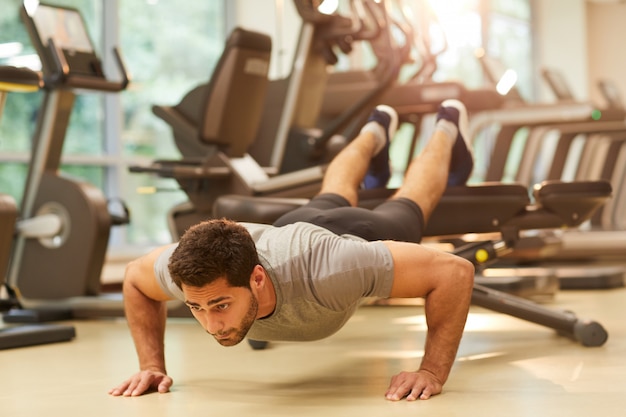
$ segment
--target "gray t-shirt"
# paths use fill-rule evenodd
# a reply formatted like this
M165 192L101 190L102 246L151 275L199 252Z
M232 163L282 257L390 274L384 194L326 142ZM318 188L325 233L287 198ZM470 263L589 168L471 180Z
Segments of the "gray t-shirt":
M307 223L296 223L281 227L244 223L255 242L261 263L266 270L276 290L277 301L275 311L268 317L256 320L248 335L251 339L260 340L307 341L321 339L338 331L352 315L364 297L389 297L393 281L393 263L391 253L383 242L367 242L357 237L349 235L339 236L323 228ZM167 294L184 301L183 293L172 281L167 268L168 260L175 247L173 245L161 254L155 265L155 273L161 287Z

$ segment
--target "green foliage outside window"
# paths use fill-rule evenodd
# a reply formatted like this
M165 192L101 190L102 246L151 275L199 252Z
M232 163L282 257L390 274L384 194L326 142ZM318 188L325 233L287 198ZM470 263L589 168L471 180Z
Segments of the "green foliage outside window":
M117 246L163 243L171 241L166 224L166 211L175 203L186 200L185 194L178 190L175 181L143 175L129 174L126 166L138 163L146 163L155 158L179 158L169 127L151 113L152 104L176 104L189 89L197 84L207 81L223 47L224 33L223 0L216 0L187 3L182 8L180 2L165 0L120 0L118 4L120 50L132 76L132 82L128 90L120 94L118 111L122 114L122 130L118 145L108 146L103 131L106 122L102 94L81 94L77 96L63 148L65 163L61 166L62 175L68 175L91 183L103 190L108 190L107 197L121 197L128 205L132 213L131 224L124 228L123 241L113 242ZM9 194L21 201L33 133L43 94L39 92L26 94L11 93L8 97L4 114L0 122L0 192ZM0 18L0 44L19 43L23 47L18 57L0 58L0 65L24 65L24 58L36 54L19 16L22 0L5 0ZM115 3L104 0L48 0L51 4L78 8L86 21L89 32L98 54L102 56L101 39L104 26L102 8ZM137 188L151 186L165 191L154 194L138 194ZM120 180L111 185L107 173L115 169ZM119 149L119 154L111 154L108 148Z
M43 93L12 93L8 95L5 109L0 122L0 155L7 152L16 159L26 161L21 163L13 163L3 162L0 157L0 177L2 177L0 192L12 195L17 201L21 201L27 169L27 162ZM76 101L64 145L64 155L101 155L104 149L101 125L101 104L96 96L79 96ZM4 65L23 66L27 63L33 63L32 59L27 60L23 58L32 58L36 53L19 15L22 1L17 0L6 0L0 18L0 43L18 43L22 50L17 57L4 57L0 62ZM79 8L85 19L93 41L98 44L101 24L96 18L100 2L92 0L58 0L53 4L62 6ZM79 175L84 180L92 182L98 187L102 187L102 167L84 167L79 169L64 166L61 171Z

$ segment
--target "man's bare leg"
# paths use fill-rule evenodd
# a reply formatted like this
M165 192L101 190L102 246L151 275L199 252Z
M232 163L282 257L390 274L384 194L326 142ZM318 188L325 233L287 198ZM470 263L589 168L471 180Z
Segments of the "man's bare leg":
M463 185L470 175L473 164L470 146L467 142L467 112L463 104L456 100L445 100L439 111L435 132L423 150L411 163L405 174L404 182L392 198L406 198L415 202L422 210L426 222L429 218L432 212L438 203L443 193L448 185Z
M320 194L327 193L333 193L343 196L352 206L356 206L358 202L358 191L366 175L377 162L383 166L381 170L385 169L384 164L388 170L388 161L381 158L388 158L388 145L397 127L397 113L388 106L377 106L357 137L353 140L333 158L325 173ZM380 183L386 182L384 176Z
M447 100L443 102L437 119L435 132L421 153L413 159L405 175L404 182L392 198L405 198L414 201L421 209L427 221L448 185L463 185L467 179L473 166L471 148L467 141L467 112L464 105L456 100ZM381 166L381 161L386 162L389 141L395 132L397 125L397 113L387 106L377 106L389 116L381 123L371 121L366 124L358 136L335 157L327 169L320 193L334 193L342 196L354 207L358 202L358 191L368 170L372 171L372 165L377 162ZM385 177L383 174L380 184L384 186ZM376 109L370 118L375 118Z

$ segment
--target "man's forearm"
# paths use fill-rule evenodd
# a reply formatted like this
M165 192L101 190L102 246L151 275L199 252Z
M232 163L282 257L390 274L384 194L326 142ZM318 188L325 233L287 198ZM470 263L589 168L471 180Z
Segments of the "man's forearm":
M425 352L420 369L431 373L437 377L442 384L447 380L451 368L455 360L459 344L463 333L471 299L473 277L473 273L468 269L466 273L462 273L459 279L446 280L447 285L442 285L431 292L426 299L425 310L428 329L425 347Z
M165 373L164 340L164 336L167 311L165 302L153 300L147 297L132 284L125 282L124 287L124 296L125 312L128 324L133 338L139 361L140 370L157 370Z

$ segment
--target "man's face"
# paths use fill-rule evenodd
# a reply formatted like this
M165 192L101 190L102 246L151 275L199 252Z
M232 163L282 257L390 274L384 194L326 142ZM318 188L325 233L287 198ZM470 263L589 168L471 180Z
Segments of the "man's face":
M190 309L193 315L200 323L206 331L210 334L223 346L233 346L241 342L245 337L255 320L258 312L258 301L250 289L239 287L230 287L224 278L202 287L194 287L183 285L182 289L185 296L185 303Z

